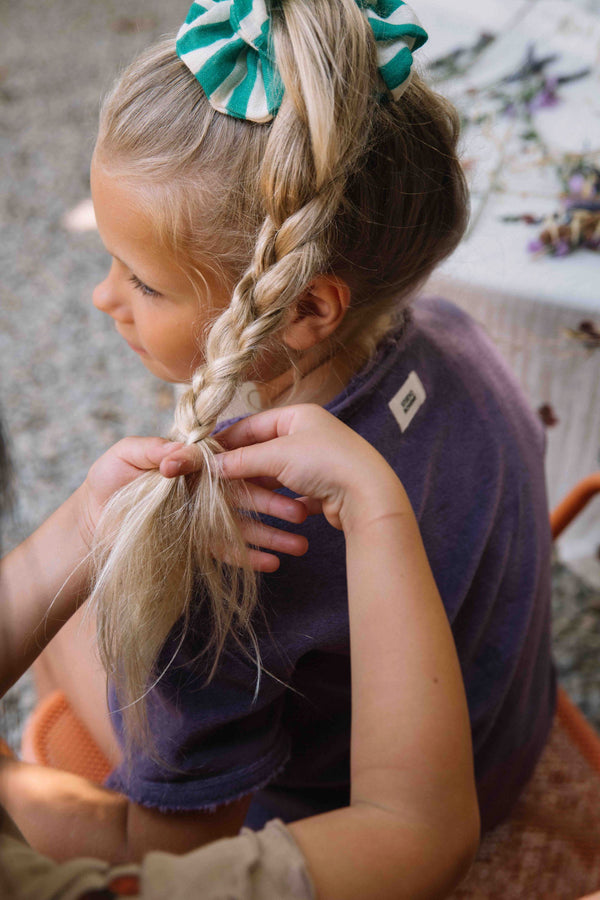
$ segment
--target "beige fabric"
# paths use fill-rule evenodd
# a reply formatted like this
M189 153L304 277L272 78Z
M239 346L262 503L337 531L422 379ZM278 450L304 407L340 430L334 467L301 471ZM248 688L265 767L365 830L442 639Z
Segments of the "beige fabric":
M88 891L108 888L129 877L139 875L141 890L139 896L145 900L316 900L304 859L290 833L281 822L273 821L259 833L244 830L238 837L222 840L182 856L156 852L148 854L141 866L112 867L98 860L81 859L59 865L33 851L24 841L9 818L0 811L3 816L0 828L0 897L4 900L81 900Z
M142 868L143 900L190 900L197 897L207 900L280 900L316 900L304 859L290 833L280 821L272 821L260 833L244 829L239 837L219 841L181 857L156 852L148 855ZM202 889L198 890L198 878L202 878Z

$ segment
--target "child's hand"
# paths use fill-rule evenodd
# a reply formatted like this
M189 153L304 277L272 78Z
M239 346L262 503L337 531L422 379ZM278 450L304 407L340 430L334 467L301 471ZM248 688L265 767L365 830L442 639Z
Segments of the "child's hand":
M304 497L309 513L322 510L330 524L348 534L354 527L364 528L375 519L404 512L408 507L408 501L399 480L380 454L365 440L321 407L309 403L290 407L270 410L244 419L220 433L219 440L226 452L216 458L220 472L231 479L253 479L273 487L284 486Z
M183 448L183 444L159 438L128 437L115 444L92 465L84 482L78 492L80 494L81 518L80 527L86 543L90 545L98 522L104 506L114 493L146 472L158 468L161 462L173 452Z
M145 472L158 469L166 477L189 474L197 470L202 461L201 455L194 452L194 448L159 438L128 437L118 442L93 464L80 491L80 513L81 531L89 547L104 505L115 492ZM280 560L267 550L302 556L308 546L305 537L263 525L252 518L241 518L241 530L249 545L260 546L263 550L249 550L250 562L256 571L271 571L277 568ZM248 483L240 493L240 507L298 524L306 519L307 507L299 501L276 494L260 485Z

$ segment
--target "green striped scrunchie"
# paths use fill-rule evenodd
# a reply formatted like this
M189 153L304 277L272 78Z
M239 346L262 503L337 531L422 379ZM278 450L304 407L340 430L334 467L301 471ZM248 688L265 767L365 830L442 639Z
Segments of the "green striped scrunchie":
M270 21L265 0L195 0L177 36L176 47L178 55L198 80L214 109L224 114L259 123L270 121L278 111L283 97L283 86L275 64L270 37ZM427 39L427 34L408 5L401 0L355 0L370 24L377 44L379 72L396 100L410 82L412 51L419 49Z

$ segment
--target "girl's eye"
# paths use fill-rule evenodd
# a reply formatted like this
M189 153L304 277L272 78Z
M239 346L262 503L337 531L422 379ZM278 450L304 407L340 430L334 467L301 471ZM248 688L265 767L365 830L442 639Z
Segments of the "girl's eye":
M147 296L157 297L161 295L159 294L160 293L149 287L143 282L134 274L132 274L129 279L130 283L131 283L143 294Z

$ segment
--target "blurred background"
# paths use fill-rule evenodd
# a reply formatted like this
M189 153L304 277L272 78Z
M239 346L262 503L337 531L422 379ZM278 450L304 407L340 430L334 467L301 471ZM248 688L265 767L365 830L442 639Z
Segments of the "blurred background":
M464 304L485 324L513 367L548 430L550 487L553 501L577 480L600 466L600 233L573 216L573 208L597 215L600 181L594 182L600 159L600 7L596 0L490 0L445 4L435 0L413 0L412 5L432 37L419 59L429 75L458 105L464 122L463 154L473 191L473 219L467 239L429 287ZM7 549L25 537L81 483L91 462L111 444L127 434L165 434L170 427L174 389L151 376L115 332L112 321L93 308L90 294L107 270L109 261L93 225L89 199L89 167L100 99L120 69L143 47L177 28L187 13L188 0L109 0L86 4L72 0L4 2L0 3L0 209L0 404L12 442L18 504L3 532ZM591 720L600 728L600 527L600 515L592 510L554 567L555 650L561 681ZM33 697L27 677L2 701L3 732L15 747Z

